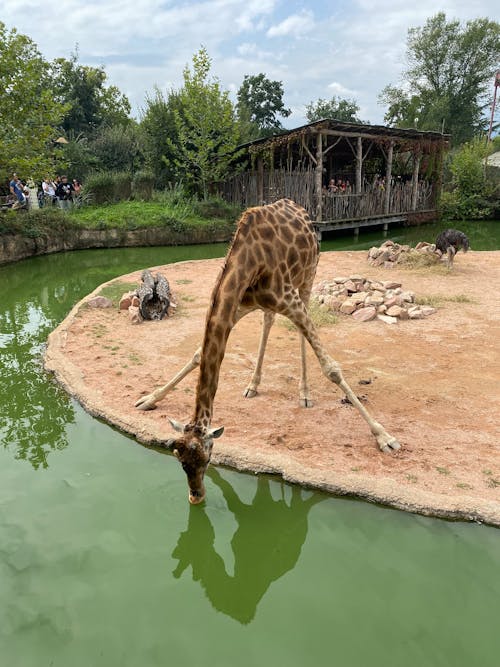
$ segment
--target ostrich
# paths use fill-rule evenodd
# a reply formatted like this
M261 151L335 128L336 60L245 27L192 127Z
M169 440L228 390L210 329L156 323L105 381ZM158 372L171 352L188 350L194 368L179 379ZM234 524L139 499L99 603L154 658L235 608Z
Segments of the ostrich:
M461 231L453 229L447 229L439 234L435 242L436 248L442 252L442 253L447 255L447 267L451 270L453 267L453 260L456 253L461 249L466 253L470 246L468 237Z

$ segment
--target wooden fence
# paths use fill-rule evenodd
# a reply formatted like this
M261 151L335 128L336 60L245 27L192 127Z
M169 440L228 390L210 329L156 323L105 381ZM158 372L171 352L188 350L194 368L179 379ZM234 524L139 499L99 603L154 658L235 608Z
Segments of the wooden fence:
M306 208L312 219L316 219L316 202L314 186L315 173L312 169L296 171L278 170L260 172L250 171L237 174L222 184L221 193L226 201L246 207L269 203L284 197L292 199ZM386 209L386 190L366 183L361 194L322 194L322 221L369 217L379 215L405 213L414 210L421 211L435 208L435 190L430 182L423 181L418 184L415 210L412 206L412 182L396 182L391 187L388 212Z

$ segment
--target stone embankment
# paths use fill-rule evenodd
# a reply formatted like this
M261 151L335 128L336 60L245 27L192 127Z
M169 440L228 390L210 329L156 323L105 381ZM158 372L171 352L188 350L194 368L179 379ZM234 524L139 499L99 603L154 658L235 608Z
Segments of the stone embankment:
M421 319L437 311L433 307L416 304L415 292L404 290L401 282L371 280L360 275L352 275L348 277L336 277L329 281L322 281L313 288L312 298L318 302L321 309L352 316L356 320L363 322L377 319L388 324L397 324L399 320L408 320Z
M436 248L435 244L420 241L414 249L408 245L401 245L390 240L387 240L379 247L373 246L368 253L368 261L371 266L382 266L385 268L393 268L395 264L405 263L415 261L419 263L432 264L439 263L442 255L441 251Z

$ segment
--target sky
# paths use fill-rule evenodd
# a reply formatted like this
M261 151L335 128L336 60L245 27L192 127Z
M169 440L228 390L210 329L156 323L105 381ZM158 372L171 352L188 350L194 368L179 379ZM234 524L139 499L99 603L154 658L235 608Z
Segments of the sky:
M293 112L282 124L289 129L305 124L305 105L320 98L329 100L333 95L355 100L360 107L359 118L377 124L383 124L384 108L378 101L379 92L388 84L399 85L405 66L407 30L422 25L430 17L443 10L449 20L456 18L464 22L479 17L500 21L500 5L497 0L417 0L331 0L311 0L307 2L291 0L201 0L192 2L179 0L77 0L61 5L33 0L0 0L0 21L31 38L47 61L61 56L67 58L78 49L79 63L105 68L109 83L117 86L130 100L133 115L139 119L147 96L153 94L156 85L164 92L182 86L182 71L203 44L212 59L211 72L231 94L233 101L245 75L264 73L269 79L283 82L285 104Z

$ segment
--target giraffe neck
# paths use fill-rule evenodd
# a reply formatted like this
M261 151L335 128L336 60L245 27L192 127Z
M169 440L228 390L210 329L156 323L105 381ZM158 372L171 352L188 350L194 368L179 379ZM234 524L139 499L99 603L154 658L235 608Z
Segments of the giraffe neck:
M197 387L193 423L208 428L212 418L214 400L218 385L220 369L225 353L228 338L236 320L236 314L241 301L241 295L247 287L243 286L236 290L224 290L231 276L231 272L227 272L218 283L212 295L212 302L207 317L201 355L200 369ZM223 273L228 267L224 266Z

